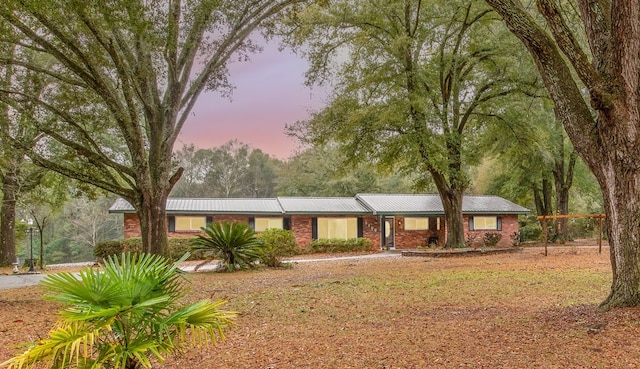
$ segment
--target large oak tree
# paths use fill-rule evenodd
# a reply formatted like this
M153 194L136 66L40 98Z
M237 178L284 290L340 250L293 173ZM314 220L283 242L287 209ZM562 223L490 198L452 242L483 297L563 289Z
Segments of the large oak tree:
M577 151L593 172L602 190L607 218L613 278L610 294L600 306L604 309L615 307L640 305L640 149L640 4L639 0L575 0L576 8L553 0L536 0L537 9L529 9L518 0L486 0L501 15L509 28L528 48L536 63L551 97L555 103L558 114ZM572 27L572 19L580 19L580 28Z
M291 21L296 26L293 41L306 45L313 68L307 73L311 83L331 79L336 89L331 105L308 121L292 127L292 132L314 143L338 142L349 157L356 161L384 163L394 167L401 167L433 180L443 203L447 233L446 247L465 245L462 211L463 195L469 186L468 165L478 161L482 153L478 151L477 138L482 132L484 124L502 114L505 109L507 97L529 91L538 77L519 73L520 62L514 60L512 52L519 49L517 42L497 19L496 14L481 1L467 0L446 1L394 0L318 2ZM493 40L497 34L501 42Z
M2 89L0 96L15 111L24 111L24 105L36 106L37 129L44 134L32 151L16 139L14 144L24 149L36 164L119 195L131 203L140 217L144 251L165 254L167 245L165 204L168 195L183 171L170 165L173 147L179 133L201 92L206 89L228 91L227 64L233 55L241 59L258 49L248 36L297 0L124 0L102 1L67 0L4 1L0 5L0 47L15 49L13 58L0 57L0 68L12 67L17 75L35 71L47 80L44 93L35 95L29 91L11 87Z

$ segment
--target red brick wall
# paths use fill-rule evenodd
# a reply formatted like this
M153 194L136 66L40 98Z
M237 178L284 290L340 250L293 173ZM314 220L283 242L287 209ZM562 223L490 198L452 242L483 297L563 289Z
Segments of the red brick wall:
M438 237L440 247L444 245L446 237L446 224L441 216L441 229L437 231L416 231L404 229L404 217L395 216L395 244L397 249L411 249L421 246L426 246L430 237ZM503 236L496 247L507 247L512 246L511 236L519 230L518 219L517 215L502 215L502 231L468 231L469 220L467 216L463 217L464 224L465 240L473 240L472 247L482 247L484 233L499 233ZM312 215L292 215L290 225L299 247L304 247L312 243ZM363 216L363 237L371 240L373 244L373 250L381 249L380 238L380 217L372 215ZM124 214L124 238L140 237L141 233L137 214ZM214 215L214 221L235 221L248 222L250 215ZM169 237L191 237L198 233L197 231L180 231L168 233ZM349 215L337 215L332 217L354 217Z
M368 216L363 216L363 238L366 238L372 241L373 247L372 245L373 250L381 250L381 244L380 221L379 217L372 215Z
M405 221L405 217L397 216L395 218L395 245L396 249L414 249L414 248L427 246L429 238L434 237L438 237L438 245L444 245L446 234L444 227L444 220L441 216L440 230L405 230L404 225Z
M126 239L134 237L140 237L141 235L140 225L138 216L134 213L130 214L126 213L124 215L124 228L123 226L124 231L123 237Z
M301 248L308 246L313 241L312 236L312 218L315 216L307 215L291 215L291 229L296 239L297 244ZM372 240L374 250L380 249L380 231L378 217L371 215L366 216L362 216L363 220L363 237ZM337 218L353 218L355 215L326 215L326 217ZM320 218L323 216L318 216L315 218Z
M312 242L312 216L302 215L291 215L290 228L294 235L297 244L299 248L304 248Z
M471 247L483 247L483 238L486 233L498 233L502 236L496 247L509 247L513 246L512 235L519 231L518 215L501 215L502 229L501 231L493 230L469 230L469 216L464 216L463 219L464 224L465 240L469 243Z

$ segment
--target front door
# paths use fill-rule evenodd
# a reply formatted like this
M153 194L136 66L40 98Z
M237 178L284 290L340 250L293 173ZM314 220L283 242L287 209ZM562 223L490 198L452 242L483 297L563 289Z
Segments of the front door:
M384 223L383 244L383 248L388 249L395 249L395 226L394 228L395 221L395 217L384 217Z

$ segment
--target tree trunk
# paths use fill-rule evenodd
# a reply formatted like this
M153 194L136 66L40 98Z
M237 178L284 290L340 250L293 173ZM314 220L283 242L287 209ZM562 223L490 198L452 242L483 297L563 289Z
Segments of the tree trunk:
M0 218L0 265L6 266L16 262L16 245L15 222L16 203L18 194L17 179L18 174L14 171L10 170L5 173L2 190L3 196Z
M601 185L606 189L603 193L607 218L606 217L610 247L610 255L613 275L613 279L610 293L606 300L601 304L601 308L606 309L617 307L636 306L640 305L640 189L637 184L640 180L640 171L636 169L636 173L623 172L611 162L607 171L596 174L597 180L606 182Z
M569 188L556 182L556 204L557 214L561 215L565 215L569 214ZM564 243L570 240L569 228L568 225L568 218L558 218L557 221L556 242Z
M462 212L462 205L463 193L459 191L453 191L446 194L440 194L445 212L445 220L447 227L447 240L444 248L453 248L465 246L464 229L464 224Z
M462 211L462 205L464 190L463 188L453 188L448 185L444 177L436 171L431 172L431 173L437 188L443 205L445 216L445 221L447 232L447 239L444 248L450 248L461 247L465 245L463 216Z
M513 0L486 0L503 18L508 27L528 48L535 61L567 133L575 148L596 176L603 194L608 230L613 278L610 294L601 305L602 309L640 305L640 185L640 152L638 148L640 140L640 29L638 25L639 4L637 0L621 0L612 2L578 1L581 20L590 49L587 54L563 22L563 11L555 1L537 0L538 12L545 18L546 26L542 28L520 3ZM582 93L589 93L590 108ZM595 120L591 108L598 112Z
M155 254L168 257L167 221L166 210L166 203L169 191L162 191L158 190L153 193L143 194L143 200L138 203L136 207L140 222L142 242L142 252Z

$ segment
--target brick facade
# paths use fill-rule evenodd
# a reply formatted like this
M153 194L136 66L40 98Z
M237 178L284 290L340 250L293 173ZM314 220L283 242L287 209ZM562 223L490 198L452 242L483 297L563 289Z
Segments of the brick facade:
M495 247L508 247L513 246L513 237L518 234L519 230L518 215L503 215L498 217L501 219L501 230L469 230L469 220L470 216L464 216L463 218L465 238L466 243L471 247L480 247L484 246L483 237L488 233L497 233L501 235L501 239Z
M446 225L443 217L440 217L440 229L424 230L405 230L405 216L394 216L395 236L395 249L412 249L427 246L430 239L438 238L438 245L442 246L446 239ZM507 247L512 246L512 236L519 231L518 215L501 215L502 231L475 230L469 231L469 217L464 215L464 226L465 238L472 247L483 247L483 238L486 233L500 233L502 237L496 247ZM312 215L290 215L290 226L299 247L305 247L312 242ZM363 237L372 241L374 249L381 249L381 222L382 218L374 215L361 215L363 227ZM133 213L124 213L124 238L139 237L141 233L137 215ZM249 222L251 215L213 215L213 221ZM168 237L192 237L200 232L196 231L177 231L168 233ZM319 215L318 218L325 217L358 217L355 215ZM260 215L257 217L269 217Z
M394 217L395 231L395 245L396 249L415 249L413 248L428 246L430 238L433 241L437 240L437 244L440 246L444 245L446 237L446 231L444 225L444 219L440 217L440 229L424 230L405 230L405 217L396 216ZM435 222L435 218L431 218L430 221Z

